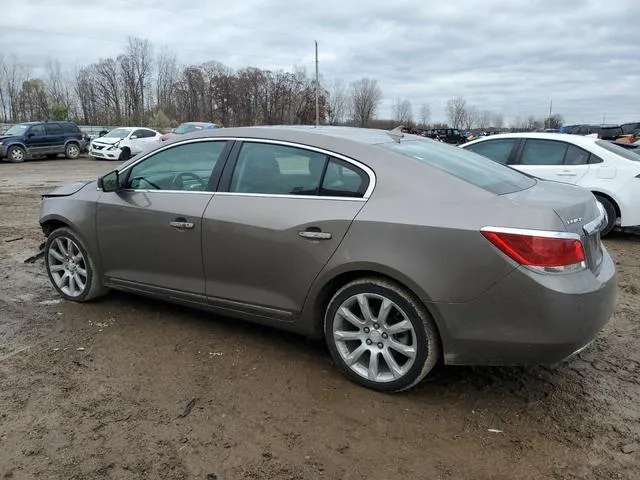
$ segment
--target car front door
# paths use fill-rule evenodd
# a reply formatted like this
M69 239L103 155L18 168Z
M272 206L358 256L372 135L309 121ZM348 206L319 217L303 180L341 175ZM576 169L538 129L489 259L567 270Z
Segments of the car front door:
M205 286L202 262L202 215L212 197L222 163L229 149L225 140L202 139L190 141L165 148L134 163L120 173L123 190L101 194L97 208L97 235L102 265L109 284L124 287L185 295L204 296Z
M521 148L518 158L514 167L539 178L572 184L576 184L589 172L589 152L563 141L536 139L526 139Z
M205 210L203 221L203 241L207 296L214 306L284 320L301 310L310 285L337 248L355 217L363 206L373 185L373 173L365 167L324 151L274 142L246 141L234 149L237 153L225 168L219 190Z
M486 157L498 163L505 164L509 164L512 159L515 150L519 143L519 139L515 138L507 138L503 139L497 139L482 141L465 146L463 148Z
M48 140L46 131L44 125L32 125L27 132L25 142L29 155L34 156L48 154Z

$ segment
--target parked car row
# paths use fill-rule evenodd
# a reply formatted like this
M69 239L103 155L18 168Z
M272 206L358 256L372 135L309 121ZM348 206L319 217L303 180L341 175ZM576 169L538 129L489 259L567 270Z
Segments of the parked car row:
M594 135L603 140L615 140L626 135L631 135L640 136L640 122L633 122L620 125L586 125L582 124L574 125L568 125L560 127L559 132L563 133L581 135Z

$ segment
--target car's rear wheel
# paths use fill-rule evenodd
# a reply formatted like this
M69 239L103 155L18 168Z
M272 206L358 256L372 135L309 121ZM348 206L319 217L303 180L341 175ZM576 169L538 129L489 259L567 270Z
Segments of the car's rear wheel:
M83 302L91 300L105 294L107 290L103 285L98 271L94 262L78 237L71 229L65 227L54 230L48 237L45 246L45 263L48 275L53 285L60 295L67 300L78 302Z
M66 158L71 159L76 159L79 157L80 153L80 148L77 144L73 143L68 143L65 149L65 154Z
M325 335L330 352L339 369L356 383L375 390L389 392L406 390L420 382L437 363L440 357L440 342L437 329L430 315L410 291L390 281L374 278L364 278L352 282L341 288L330 301L325 314Z
M11 146L7 152L7 158L9 162L15 163L19 163L23 162L26 158L26 151L22 147L16 146Z
M604 197L600 195L596 195L597 200L602 204L607 214L608 221L606 226L601 232L602 237L607 235L612 231L616 224L617 216L616 209L614 205L611 201Z

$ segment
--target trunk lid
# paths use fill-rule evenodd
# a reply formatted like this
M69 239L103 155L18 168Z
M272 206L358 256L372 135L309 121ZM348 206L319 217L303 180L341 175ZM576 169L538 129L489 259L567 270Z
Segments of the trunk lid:
M566 231L579 235L585 249L588 265L595 273L599 267L603 257L600 236L600 231L603 227L602 220L603 210L599 208L597 201L591 192L583 188L563 183L543 180L538 180L536 185L526 190L503 195L516 203L529 206L552 209L561 220Z

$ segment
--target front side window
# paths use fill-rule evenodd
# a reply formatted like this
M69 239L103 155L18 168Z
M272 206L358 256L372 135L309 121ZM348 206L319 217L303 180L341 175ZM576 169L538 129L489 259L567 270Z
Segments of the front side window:
M52 135L58 135L63 133L62 127L58 124L47 124L46 126L46 130L47 134Z
M133 166L129 171L126 183L127 188L150 190L207 191L211 191L210 180L212 173L220 158L227 141L203 141L174 146L151 155L143 161Z
M461 148L421 139L417 140L403 141L399 143L385 143L378 146L420 161L485 190L498 195L511 193L527 189L536 184L536 180L516 170L493 161L487 158Z
M567 150L567 144L557 141L527 139L523 148L520 161L520 165L563 165L565 154Z
M327 159L325 155L320 153L295 147L265 143L244 143L238 157L231 182L230 191L240 193L274 194L287 195L318 195L321 180Z
M508 161L513 148L517 141L517 139L497 139L476 143L465 148L467 149L484 156L494 161L505 165Z
M141 129L140 129L132 132L131 137L135 136L135 137L139 139L145 137L145 130Z
M33 134L35 136L44 136L47 134L43 125L33 125L29 130L29 134Z

